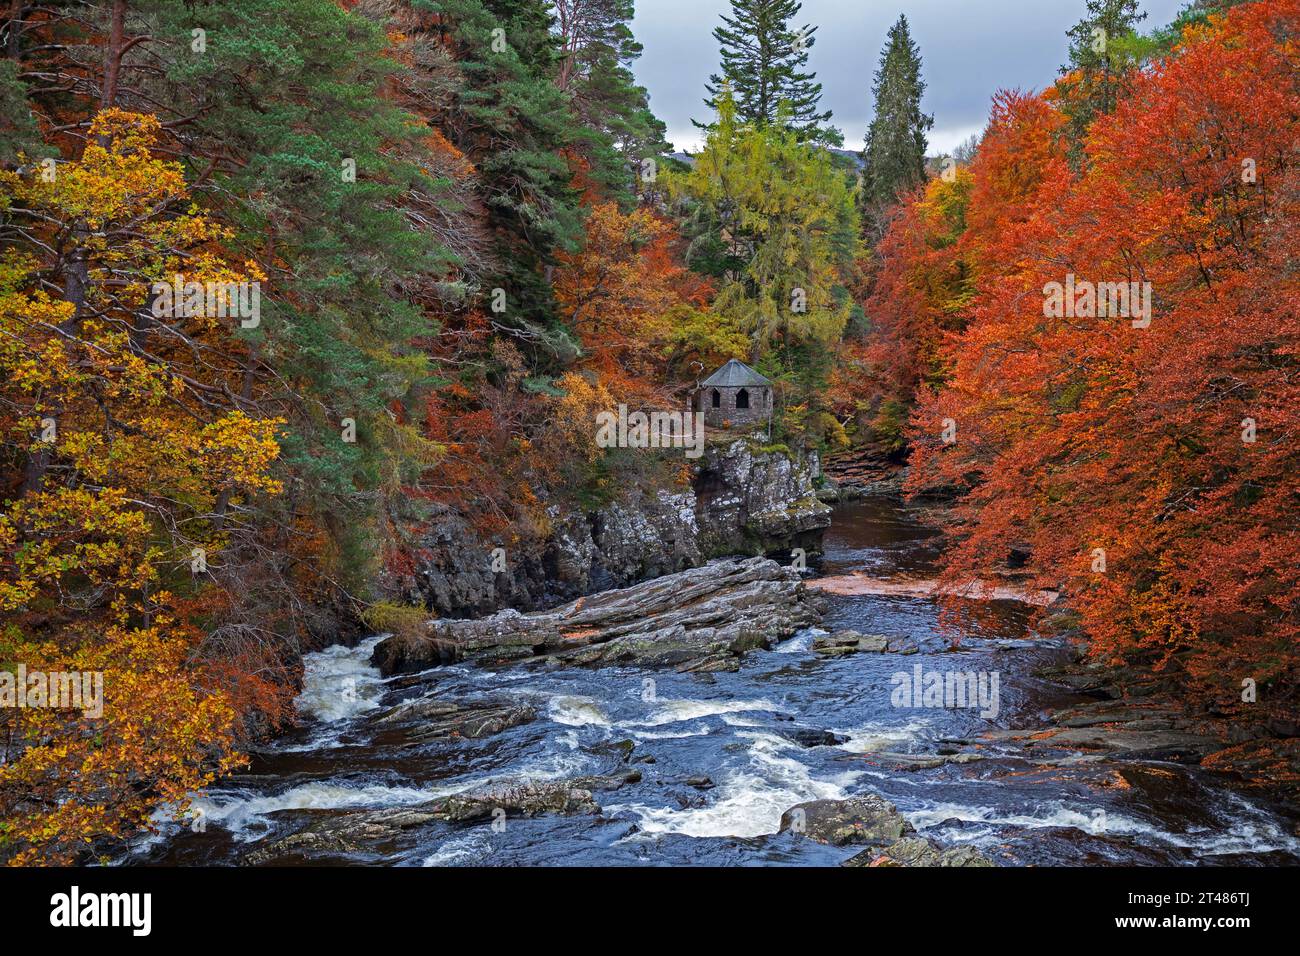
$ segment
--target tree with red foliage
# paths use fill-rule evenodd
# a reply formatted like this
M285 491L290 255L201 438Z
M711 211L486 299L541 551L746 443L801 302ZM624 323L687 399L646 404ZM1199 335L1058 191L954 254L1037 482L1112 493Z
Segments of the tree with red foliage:
M1058 122L1047 101L1008 100L975 164L968 238L981 271L968 329L949 348L952 378L940 389L923 391L913 423L913 490L940 483L961 489L948 577L964 582L1002 569L1012 549L1026 549L1037 582L1066 588L1101 660L1137 659L1180 676L1199 699L1231 705L1249 678L1277 705L1293 697L1300 674L1300 527L1297 522L1300 416L1300 281L1295 224L1300 213L1300 91L1293 38L1300 27L1300 0L1242 5L1206 27L1190 28L1172 56L1131 77L1132 93L1089 131L1085 172L1076 177L1049 144ZM1153 314L1119 315L1107 308L1052 309L1048 289L1072 275L1082 282L1150 283Z

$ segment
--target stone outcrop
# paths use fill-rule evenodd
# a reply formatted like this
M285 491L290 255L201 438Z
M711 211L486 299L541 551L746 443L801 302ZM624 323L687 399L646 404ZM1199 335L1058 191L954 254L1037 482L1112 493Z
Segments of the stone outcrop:
M711 446L697 467L693 479L696 521L701 552L707 557L728 554L763 554L800 547L810 553L820 552L822 535L830 523L831 509L818 499L814 483L820 473L820 464L815 452L803 459L793 459L781 450L756 450L750 442L742 439Z
M1014 742L1031 755L1050 755L1059 751L1085 751L1108 754L1120 759L1155 760L1195 764L1223 746L1210 723L1185 716L1177 708L1150 702L1102 701L1058 711L1049 717L1056 729L1034 731L991 729L983 733L983 739Z
M905 470L898 458L898 453L878 444L868 444L841 452L829 457L825 465L826 480L819 493L823 501L845 502L876 494L900 494Z
M530 610L695 567L712 558L735 555L761 556L800 547L812 557L820 552L822 534L829 525L831 509L818 500L815 486L821 467L815 452L797 456L780 447L762 449L752 437L710 439L701 458L692 462L690 487L627 489L619 499L594 511L568 513L555 506L549 512L550 530L545 538L512 544L495 564L491 555L498 543L482 539L456 511L444 507L421 522L427 530L409 545L421 561L410 576L388 576L384 588L409 603L425 605L441 617L483 616L504 608Z
M798 572L765 558L716 561L702 567L580 599L552 610L525 614L510 609L480 620L430 620L424 638L391 637L377 644L372 661L386 675L456 660L492 664L542 656L571 664L590 666L631 664L693 671L734 670L745 651L768 647L821 620L822 601L806 589Z
M824 656L832 657L861 652L872 653L882 653L889 649L890 639L885 635L865 635L853 630L841 630L830 634L816 636L810 646L813 651Z
M479 795L452 795L411 807L330 814L299 831L274 841L251 852L242 861L244 865L266 865L288 857L317 856L346 856L375 849L396 839L405 831L437 823L466 823L488 820L502 813L507 817L530 817L545 814L599 814L600 808L589 791L564 784L547 785L527 785Z
M528 704L516 704L506 701L460 702L425 697L402 703L371 718L371 723L379 727L395 727L407 739L415 742L440 738L452 738L477 739L499 733L511 727L530 722L536 718L536 711Z
M855 844L889 844L915 831L891 802L872 794L843 800L818 800L796 805L783 813L778 832L793 832L817 841L836 846Z
M843 800L820 800L796 805L782 815L779 832L790 832L833 846L863 845L867 848L843 862L843 866L992 866L991 862L976 850L966 847L944 849L928 839L917 835L914 828L888 800L873 794L865 794Z

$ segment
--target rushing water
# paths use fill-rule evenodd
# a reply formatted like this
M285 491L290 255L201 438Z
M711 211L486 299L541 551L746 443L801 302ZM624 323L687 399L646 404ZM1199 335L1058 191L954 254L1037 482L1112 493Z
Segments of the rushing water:
M167 824L133 851L133 863L236 863L260 842L294 832L326 813L415 805L443 795L627 769L618 743L630 740L641 782L596 795L601 815L509 819L506 826L429 824L361 856L314 858L303 862L410 865L691 864L836 864L854 853L776 831L783 810L804 801L875 791L893 801L920 831L944 844L973 843L1002 864L1300 863L1295 823L1276 808L1239 795L1211 774L1177 764L1125 761L1082 755L1038 763L1015 744L980 741L987 729L1041 727L1045 711L1088 699L1034 676L1035 669L1064 658L1065 649L1028 631L1023 607L997 601L991 622L954 651L939 633L937 609L928 597L835 596L825 626L911 638L921 649L912 656L861 653L827 660L809 651L810 631L768 651L748 655L739 673L697 676L626 668L593 671L516 666L493 671L456 665L384 680L366 662L376 639L310 655L300 707L305 724L254 756L248 772L225 780L197 802L202 826ZM894 502L874 499L840 508L826 542L825 572L925 573L932 567L934 539ZM539 719L480 740L446 739L417 743L367 721L378 708L430 694L446 699L506 699L533 703ZM908 709L891 705L892 675L919 665L926 670L998 673L999 713L990 719L971 709ZM843 743L806 747L790 738L797 728L834 732ZM977 758L935 766L919 758L956 753ZM685 781L703 775L715 786L699 790Z

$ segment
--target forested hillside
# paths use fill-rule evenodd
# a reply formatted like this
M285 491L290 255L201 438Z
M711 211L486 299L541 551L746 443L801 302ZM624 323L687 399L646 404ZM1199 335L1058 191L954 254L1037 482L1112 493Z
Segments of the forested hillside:
M636 73L633 0L13 0L4 16L0 72L0 663L6 669L103 672L109 705L100 719L44 708L0 712L0 858L19 864L83 861L241 764L241 748L290 719L304 651L420 616L394 588L418 566L421 532L450 512L503 549L546 533L556 513L592 507L637 484L681 486L687 477L655 458L594 443L595 415L615 408L684 408L697 380L732 357L772 379L777 406L769 442L830 453L865 446L910 463L910 489L953 501L949 577L959 585L1015 567L1066 593L1097 658L1175 670L1201 705L1231 710L1249 678L1281 714L1294 707L1300 557L1297 353L1300 323L1300 0L1194 3L1176 24L1144 33L1129 0L1089 0L1064 73L1041 92L1000 92L981 140L951 157L928 156L921 53L900 17L861 93L876 105L862 170L828 147L842 143L808 63L815 35L791 0L739 0L716 35L722 60L699 116L704 148L679 163ZM1045 308L1046 287L1067 281L1151 284L1149 315Z
M131 832L159 801L179 800L233 762L236 742L288 715L300 650L333 639L379 598L381 573L410 567L409 547L430 503L446 503L504 545L545 523L548 503L607 494L634 456L601 455L589 436L595 409L679 406L701 367L746 354L781 378L791 429L817 429L819 380L803 356L839 339L851 305L835 271L853 262L852 184L777 127L739 129L725 95L708 154L744 192L735 202L699 174L674 173L660 124L629 69L640 51L630 31L631 2L512 0L115 1L12 4L2 65L4 499L0 595L7 620L0 657L37 669L105 671L114 706L93 726L58 711L8 711L4 846L19 861L73 859L91 838ZM789 170L789 192L776 203L765 193L770 161ZM810 303L797 322L782 304L802 280ZM258 293L256 316L225 299L238 284ZM784 262L784 246L817 235L799 262ZM155 283L173 284L177 307L160 308Z

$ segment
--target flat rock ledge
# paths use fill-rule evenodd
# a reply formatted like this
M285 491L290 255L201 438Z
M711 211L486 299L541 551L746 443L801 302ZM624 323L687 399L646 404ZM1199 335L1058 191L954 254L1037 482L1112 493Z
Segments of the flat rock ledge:
M871 794L842 800L819 800L795 805L782 815L779 832L792 832L832 846L865 846L862 851L843 862L843 866L974 867L994 864L972 847L942 848L928 839L917 835L914 828L887 799Z
M569 784L524 785L491 793L449 796L411 807L331 814L310 824L306 828L253 850L240 862L247 866L273 864L290 857L340 856L377 851L401 837L404 832L437 823L470 823L484 821L503 814L507 817L532 817L544 814L571 815L601 813L591 791ZM629 781L630 773L618 777L585 779L601 789L613 789Z
M901 639L895 641L900 646L891 648L888 635L865 635L855 630L841 630L830 634L815 636L810 646L813 651L824 656L832 657L861 652L868 653L883 653L889 650L901 650L903 642Z
M391 637L377 644L371 661L385 676L460 661L489 665L540 657L581 666L635 665L645 667L671 667L681 671L736 670L742 655L756 648L766 648L820 622L825 601L806 588L798 572L765 558L723 560L633 586L585 597L551 610L526 614L508 610L478 620L436 620L428 622L426 634L417 639Z
M497 734L509 728L530 722L537 716L534 708L528 704L497 700L463 702L425 697L401 703L372 717L369 723L382 730L390 730L412 742L446 738L477 739Z
M1033 759L1038 754L1040 762L1049 762L1055 753L1080 751L1123 759L1198 764L1224 744L1214 736L1211 723L1185 716L1172 702L1153 699L1098 701L1056 711L1048 718L1054 726L1047 729L1025 730L990 729L981 734L982 739L1014 743Z

